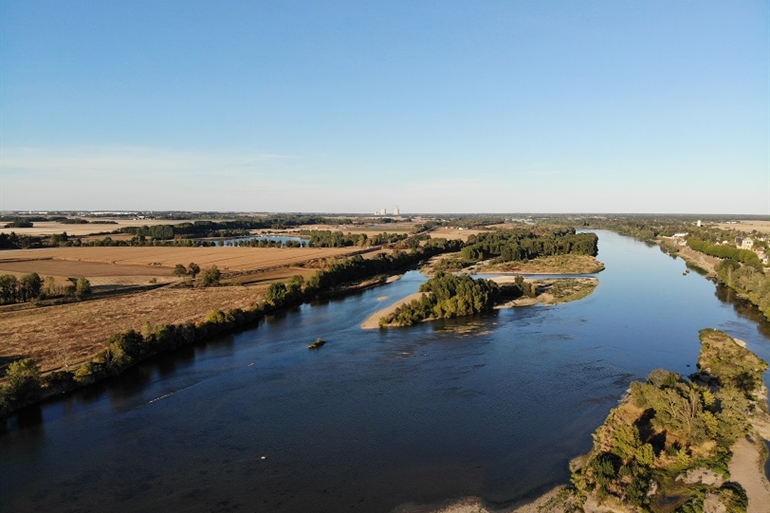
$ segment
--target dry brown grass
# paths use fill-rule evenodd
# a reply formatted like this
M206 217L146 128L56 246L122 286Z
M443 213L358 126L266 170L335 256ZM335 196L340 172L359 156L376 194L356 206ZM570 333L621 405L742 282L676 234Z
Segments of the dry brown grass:
M210 310L246 307L261 299L267 284L244 287L237 286L199 289L186 289L164 288L142 293L105 298L68 304L0 313L0 359L24 357L30 357L36 360L43 372L63 367L67 362L71 366L86 359L105 348L107 338L112 334L132 329L139 330L148 322L152 324L179 323L189 320L202 320Z
M736 223L718 223L717 225L720 229L727 230L736 230L748 233L752 232L754 230L762 234L770 234L770 221L750 220L743 220Z
M191 222L187 220L142 220L122 219L110 220L112 219L89 218L90 223L86 224L66 224L58 222L49 221L41 222L34 222L32 228L4 228L0 227L0 233L9 233L14 232L19 235L38 236L44 235L59 234L66 231L68 235L81 236L114 231L123 227L136 226L170 225ZM116 224L99 223L98 221L115 221Z
M476 270L484 273L507 272L512 272L524 274L586 274L597 273L604 269L604 264L599 261L594 257L586 255L556 255L552 256L542 257L527 261L508 262L494 265L480 265Z
M66 247L26 250L12 250L0 252L0 271L21 269L25 272L37 271L35 265L48 266L51 275L80 276L90 277L83 269L100 273L92 276L117 275L170 275L175 265L180 263L186 265L195 261L201 268L216 265L223 271L250 271L297 264L305 261L333 257L352 253L361 248L260 248L238 247L163 247L143 246L139 247ZM96 263L113 268L100 267Z
M466 229L443 227L438 227L430 232L430 236L433 238L458 239L466 242L470 235L477 235L480 233L488 232L490 230L472 229Z

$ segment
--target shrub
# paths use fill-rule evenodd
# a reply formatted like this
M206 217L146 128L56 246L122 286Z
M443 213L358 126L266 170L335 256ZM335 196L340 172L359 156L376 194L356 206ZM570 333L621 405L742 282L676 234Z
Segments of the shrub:
M91 294L92 291L90 281L84 277L80 277L77 281L74 292L76 296L80 297L87 294Z
M20 406L37 400L40 396L42 380L36 362L30 357L10 363L6 375L7 382L5 388L5 397L8 404L12 406Z
M200 286L205 287L214 286L218 285L221 277L221 273L219 269L218 269L216 265L203 269L200 280Z

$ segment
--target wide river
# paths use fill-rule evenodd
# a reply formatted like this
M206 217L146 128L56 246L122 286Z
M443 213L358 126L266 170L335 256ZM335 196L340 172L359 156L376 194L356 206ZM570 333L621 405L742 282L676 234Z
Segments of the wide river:
M0 430L0 510L11 512L183 512L234 511L254 512L388 512L407 503L428 504L472 494L498 504L523 498L568 480L568 460L590 449L592 433L634 380L661 366L686 375L695 370L699 329L712 326L747 342L750 349L766 360L770 359L770 329L752 310L717 298L715 285L694 272L684 276L685 262L665 256L660 250L612 233L600 232L599 259L607 265L596 291L585 300L558 306L511 309L460 321L429 323L403 329L364 331L358 327L370 314L415 291L426 278L412 271L397 282L336 301L305 305L245 332L145 363L109 384L72 394L8 420ZM329 342L317 351L306 347L319 336Z

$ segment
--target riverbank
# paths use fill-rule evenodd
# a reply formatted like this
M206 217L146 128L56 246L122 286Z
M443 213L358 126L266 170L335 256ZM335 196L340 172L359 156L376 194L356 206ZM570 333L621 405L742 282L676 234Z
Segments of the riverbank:
M133 328L123 331L111 331L101 343L102 350L86 356L79 365L73 364L69 354L63 354L63 370L43 374L37 361L33 358L11 355L9 362L23 362L25 376L22 380L6 378L0 385L0 419L32 404L120 375L127 369L147 359L187 346L198 344L219 336L239 331L258 324L266 315L316 299L337 297L386 283L389 277L401 274L404 270L444 250L438 247L430 248L413 249L410 253L379 254L377 258L367 260L358 255L316 272L307 280L303 278L289 283L272 284L254 301L247 306L223 309L219 307L209 311L202 320L187 319L182 322L172 323L147 320L139 329ZM103 333L107 325L93 323L92 317L85 317L78 326L81 330L90 327ZM206 290L220 290L239 287L215 287Z
M566 513L565 499L567 487L564 485L560 485L534 499L525 499L506 506L495 506L487 504L481 499L477 497L469 497L454 501L448 501L440 505L426 506L407 504L394 509L391 513Z
M381 318L391 314L399 307L421 297L424 294L421 292L417 292L407 296L391 305L376 312L367 318L360 326L363 329L378 329L380 326L379 322Z
M716 276L715 265L720 262L719 258L709 256L694 250L688 246L673 245L669 241L662 239L657 239L655 242L659 244L662 248L669 250L669 254L680 257L686 262L703 270L710 277Z

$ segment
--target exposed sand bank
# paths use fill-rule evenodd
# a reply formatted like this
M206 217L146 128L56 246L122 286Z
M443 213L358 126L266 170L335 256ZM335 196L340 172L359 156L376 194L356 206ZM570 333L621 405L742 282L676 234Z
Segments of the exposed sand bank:
M496 507L485 505L481 499L476 497L469 497L455 501L451 501L440 505L421 505L407 504L394 509L392 513L564 513L563 503L560 499L559 494L565 487L559 486L534 499L529 499L504 507Z
M423 292L417 292L406 297L398 301L392 305L376 312L366 319L361 325L361 329L379 329L379 319L388 315L394 311L400 306L422 296Z
M766 513L770 504L770 483L765 477L763 467L764 462L760 450L764 445L761 439L750 441L745 437L732 446L733 456L729 464L730 480L737 482L744 488L749 499L747 513Z

